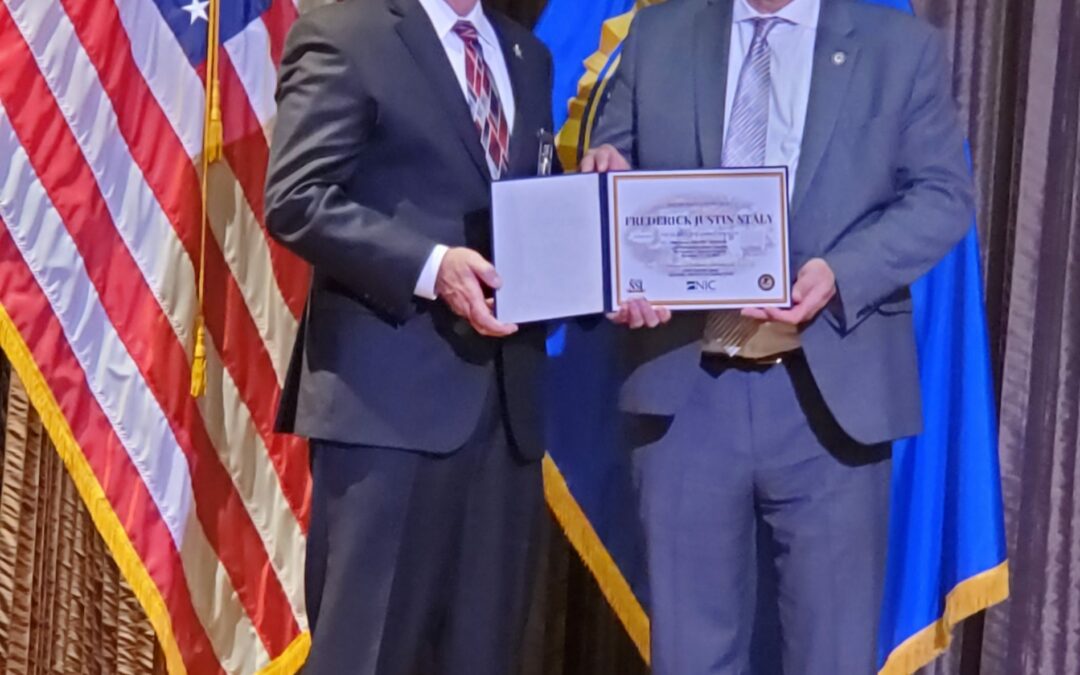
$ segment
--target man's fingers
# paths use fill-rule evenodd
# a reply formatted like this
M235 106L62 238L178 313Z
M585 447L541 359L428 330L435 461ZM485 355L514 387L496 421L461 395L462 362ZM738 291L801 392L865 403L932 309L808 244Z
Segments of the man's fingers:
M459 287L455 287L452 291L447 291L441 296L443 300L455 314L464 318L468 319L470 311L470 297L465 293L461 291Z
M670 321L672 317L670 309L663 307L656 307L652 305L645 299L635 299L623 303L616 312L607 314L607 318L613 323L620 325L625 325L633 329L642 328L646 326L653 328Z
M506 324L499 322L489 314L476 323L472 323L474 329L480 334L487 337L501 338L511 336L519 330L516 324Z
M646 299L636 299L631 304L636 307L637 312L640 317L642 322L642 326L646 326L650 328L654 328L658 326L662 323L657 307L655 307Z
M766 316L765 320L780 323L788 324L793 323L793 309L788 309L766 308L764 311Z
M485 285L494 290L499 290L502 286L502 280L494 267L489 264L483 266L477 271L479 277L485 284Z
M607 170L608 162L607 153L604 147L591 150L583 156L582 160L579 166L579 172L584 173L600 173Z
M792 299L795 304L802 303L807 291L806 284L803 278L797 280L792 289Z
M641 321L632 327L639 328L647 326L652 327L650 323L650 316L653 312L651 305L644 299L637 299L629 301L628 305L632 308L633 316Z
M639 309L645 325L651 328L657 327L660 323L660 319L656 310L652 305L646 302L640 304Z
M501 287L502 281L493 265L477 254L477 260L470 265L473 272L486 286L493 289L497 289Z
M480 301L475 301L470 305L469 320L472 325L480 334L492 337L503 337L512 334L517 331L517 326L513 324L505 324L497 320L491 312L485 301L481 299Z
M604 145L589 151L584 155L579 165L579 172L584 173L630 170L629 162L612 146Z
M458 288L459 304L464 311L461 315L470 319L475 307L481 307L487 312L486 299L479 282L475 277L466 276L462 280Z
M796 311L794 307L787 309L772 309L767 311L767 314L770 320L790 324L795 323L797 311Z
M826 267L825 274L821 274L820 270L808 263L802 270L792 289L792 307L785 309L772 307L762 308L749 308L742 310L742 316L762 321L771 321L798 326L814 318L825 306L836 291Z
M786 324L797 325L801 324L806 318L806 305L797 305L789 309L766 308L766 312L768 316L768 320Z
M787 324L800 322L800 318L803 314L804 310L803 306L796 304L790 308L764 307L753 307L741 309L741 316L758 321L770 321Z
M629 314L627 309L625 306L621 306L617 311L607 314L607 318L613 323L617 325L627 325L629 321Z
M761 321L769 320L769 315L764 308L749 307L741 310L741 315L744 317Z
M467 320L479 334L495 337L503 337L517 332L517 325L505 324L497 320L493 314L494 300L485 297L483 286L499 289L502 282L493 266L476 252L462 249L451 249L462 252L456 266L441 270L444 275L440 296L455 314Z
M474 329L481 334L493 337L502 337L516 332L517 326L510 324L503 324L495 318L481 289L476 279L468 279L465 284L463 291L465 295L466 311L465 315Z

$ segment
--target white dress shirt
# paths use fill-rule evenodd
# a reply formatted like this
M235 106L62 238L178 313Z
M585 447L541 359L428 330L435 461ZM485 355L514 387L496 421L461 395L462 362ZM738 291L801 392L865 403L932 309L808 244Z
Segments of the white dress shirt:
M766 164L772 166L787 166L789 170L789 190L793 189L800 155L810 91L816 36L821 0L795 0L775 14L769 15L758 12L745 0L736 0L734 7L726 94L725 129L729 128L729 122L741 70L750 48L754 33L752 18L774 16L787 20L773 28L768 37L771 55L770 66L771 89L766 148Z
M463 20L472 23L478 31L484 58L493 74L495 87L510 129L513 129L516 110L509 72L496 31L484 13L479 1L466 16L460 16L443 0L418 0L429 17L452 66L464 97L468 100L468 86L465 70L465 47L463 41L453 30L455 23ZM431 300L436 298L435 284L440 266L448 249L445 245L437 244L431 253L418 279L414 292L417 296Z

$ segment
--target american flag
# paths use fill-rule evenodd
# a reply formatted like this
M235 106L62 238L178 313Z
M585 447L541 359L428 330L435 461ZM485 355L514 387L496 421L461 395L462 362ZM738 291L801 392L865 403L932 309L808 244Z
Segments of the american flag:
M299 12L292 0L172 0L0 0L0 343L29 391L110 549L150 617L172 673L295 672L309 645L303 598L303 559L310 488L305 442L272 433L273 416L306 293L308 269L268 237L263 221L263 191L276 69L288 28ZM208 237L202 254L202 167L208 48L217 49L224 157L210 167L207 184ZM190 393L199 301L196 290L201 262L205 262L206 390L199 398ZM207 27L217 15L219 41L211 46Z

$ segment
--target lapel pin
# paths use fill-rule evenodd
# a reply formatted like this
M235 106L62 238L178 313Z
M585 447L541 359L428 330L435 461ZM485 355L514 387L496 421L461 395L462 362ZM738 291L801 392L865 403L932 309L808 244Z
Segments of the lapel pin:
M514 55L519 59L523 59L523 53L520 44L514 44L513 49Z
M842 51L836 51L832 56L832 62L837 66L841 66L845 64L847 59L846 53Z

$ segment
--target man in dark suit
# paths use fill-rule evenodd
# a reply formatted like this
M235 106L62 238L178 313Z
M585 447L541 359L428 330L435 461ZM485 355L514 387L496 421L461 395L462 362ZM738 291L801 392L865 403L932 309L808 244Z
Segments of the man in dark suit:
M868 675L876 671L876 642L887 542L891 440L919 433L922 418L909 286L948 252L969 228L974 202L942 39L931 27L905 14L852 0L671 0L640 12L623 47L621 62L582 168L590 170L786 165L792 175L790 250L795 279L792 308L677 315L634 301L613 318L632 327L667 325L627 335L632 369L620 392L623 410L653 423L653 437L634 451L648 546L654 672L661 674L749 673L750 633L754 618L756 534L763 528L775 554L783 672L813 675Z
M272 235L313 264L312 289L279 411L279 427L312 439L313 488L306 579L312 649L306 673L507 675L513 671L523 628L533 540L542 502L539 374L545 357L543 327L518 327L497 322L485 297L500 281L488 260L491 181L536 173L539 131L551 129L551 57L527 30L500 16L486 13L476 0L356 0L317 9L300 18L290 34L282 66L267 192L267 222Z

